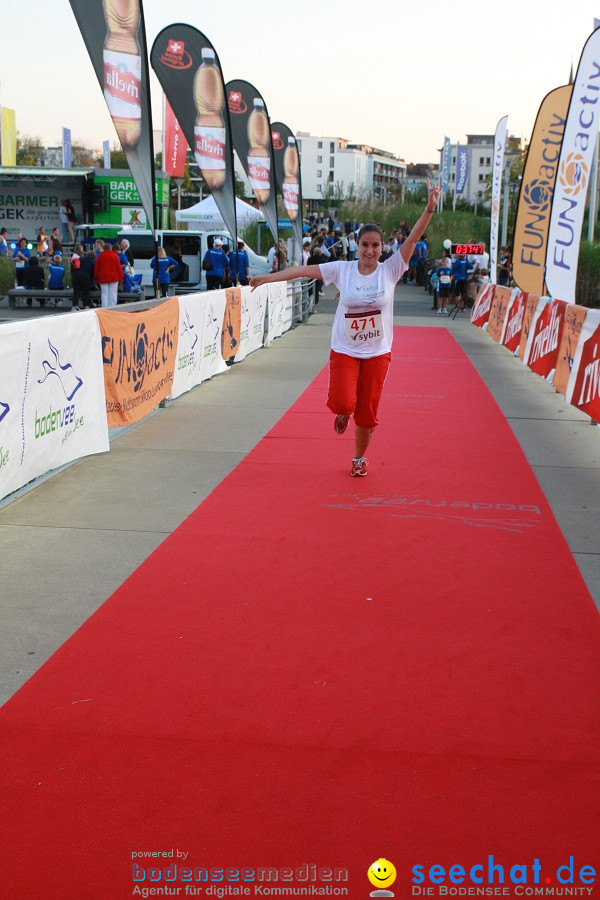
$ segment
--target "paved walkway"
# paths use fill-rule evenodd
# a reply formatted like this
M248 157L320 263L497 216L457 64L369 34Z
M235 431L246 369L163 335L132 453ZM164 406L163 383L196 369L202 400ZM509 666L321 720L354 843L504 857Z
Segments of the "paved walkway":
M214 489L285 412L326 363L334 304L332 288L326 290L316 316L237 366L172 403L114 440L110 453L84 459L0 509L0 615L3 625L0 640L0 703L8 699L186 517ZM431 300L420 287L398 286L395 323L449 328L488 386L513 429L543 489L596 603L600 604L600 431L544 382L470 324L464 312L454 321L430 312ZM440 447L440 466L483 465L485 461L470 459L469 448ZM469 552L467 543L454 552Z

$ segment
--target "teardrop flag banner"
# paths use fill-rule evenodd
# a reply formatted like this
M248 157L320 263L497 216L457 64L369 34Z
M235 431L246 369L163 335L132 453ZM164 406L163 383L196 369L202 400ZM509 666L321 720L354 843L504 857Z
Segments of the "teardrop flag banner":
M187 140L206 183L212 194L235 245L237 241L237 229L234 182L233 148L230 123L225 94L224 82L219 58L212 44L205 35L193 27L184 23L176 23L166 27L157 36L153 44L150 57L152 66Z
M544 276L550 216L568 108L572 92L572 85L564 85L549 92L541 103L535 122L526 158L521 184L516 216L513 247L513 278L521 290L542 295L545 290Z
M303 232L303 205L300 166L300 161L296 139L289 127L280 121L271 124L272 141L275 163L275 173L279 191L283 199L284 206L293 228L298 248L299 261L301 257Z
M275 241L278 235L278 222L274 162L270 123L267 108L263 98L254 86L244 80L232 80L227 83L226 88L232 131L233 145L248 178L260 209L267 222Z
M579 63L569 106L558 167L558 173L551 211L546 259L546 283L551 296L574 304L580 240L587 193L591 174L594 151L597 145L600 119L600 104L598 100L600 89L600 29L596 29L588 39L583 49Z
M498 241L499 217L501 201L502 179L504 167L504 156L507 134L507 128L508 116L499 119L495 133L493 171L492 176L492 193L490 239L490 283L497 284Z
M156 230L155 172L148 58L142 0L104 0L92 3L87 0L70 0L70 4L92 62L141 201L150 229Z
M181 178L185 177L185 166L188 146L178 121L168 100L165 99L164 132L163 147L163 168L172 177Z

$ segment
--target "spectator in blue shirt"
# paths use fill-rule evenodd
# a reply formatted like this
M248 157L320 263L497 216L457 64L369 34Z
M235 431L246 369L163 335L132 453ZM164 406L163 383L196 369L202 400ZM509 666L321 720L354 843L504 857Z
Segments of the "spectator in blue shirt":
M168 257L165 250L162 246L158 248L158 264L160 295L164 298L167 294L167 289L170 282L170 271L177 267L177 262L169 256ZM151 267L154 271L156 267L156 260L154 256L150 263Z
M453 261L452 265L453 285L454 298L456 303L459 303L462 299L464 294L467 274L467 264L466 257L462 255Z
M237 252L234 251L230 253L229 257L231 268L231 278L234 285L237 279L240 285L248 285L249 273L249 260L247 250L246 252L244 242L239 240Z
M206 273L207 290L213 290L220 289L225 278L225 271L228 264L228 260L226 255L222 248L222 242L220 238L214 238L213 247L207 250L203 260L203 268Z
M437 311L437 315L447 315L447 305L451 287L452 279L452 273L453 269L450 258L443 257L437 270L438 284L438 292L440 305Z
M18 245L14 252L14 256L16 268L16 274L17 286L23 286L25 269L31 257L31 251L27 247L27 242L25 238L21 238L18 243Z
M61 256L55 254L49 266L49 274L48 289L55 290L63 290L64 274L64 269Z

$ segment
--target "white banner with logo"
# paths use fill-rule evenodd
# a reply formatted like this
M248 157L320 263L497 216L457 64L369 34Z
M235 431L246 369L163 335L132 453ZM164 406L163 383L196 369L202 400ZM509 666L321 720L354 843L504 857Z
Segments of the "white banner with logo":
M54 316L0 326L0 499L41 475L77 458L109 450L100 330L97 315L92 311L70 315Z
M262 286L254 291L248 286L242 287L240 347L235 357L236 363L242 360L251 353L263 346L265 329L265 320L267 300L267 291L266 286Z
M204 381L228 369L222 355L222 339L223 325L226 307L226 291L210 291L202 294L202 336L200 370L200 380Z
M176 360L174 377L169 399L173 399L190 390L202 381L201 365L203 354L203 339L205 320L205 309L206 293L197 293L178 296L179 308L179 328Z
M267 284L268 292L268 326L267 343L281 336L286 328L284 328L284 319L289 319L288 329L291 324L291 300L287 299L287 282L280 282Z
M593 157L598 138L600 109L598 94L600 87L600 29L596 29L586 42L580 60L570 102L559 161L550 221L546 259L546 283L551 297L575 304L575 289L581 233L588 185L591 177Z
M495 134L492 182L492 191L490 237L490 280L493 285L497 283L498 240L501 201L502 185L502 179L504 168L504 157L507 134L508 115L499 120Z

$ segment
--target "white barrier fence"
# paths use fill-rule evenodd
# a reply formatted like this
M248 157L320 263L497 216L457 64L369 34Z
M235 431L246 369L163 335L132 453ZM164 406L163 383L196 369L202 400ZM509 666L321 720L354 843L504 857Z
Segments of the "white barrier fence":
M91 311L57 315L0 325L0 500L39 477L78 459L110 449L100 330L96 312ZM225 327L226 291L214 291L180 296L177 360L169 401L228 369L220 350L222 335ZM253 292L248 286L241 289L241 322L235 362L240 362L250 354L273 341L308 316L308 299L299 283L265 285ZM128 309L124 306L119 306L119 313Z

